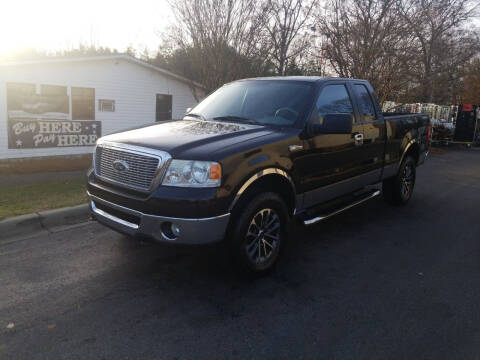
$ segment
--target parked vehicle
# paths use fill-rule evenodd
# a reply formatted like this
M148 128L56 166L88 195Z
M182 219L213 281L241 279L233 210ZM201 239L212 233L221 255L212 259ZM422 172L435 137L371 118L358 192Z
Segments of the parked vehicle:
M428 116L420 114L383 114L371 85L365 80L307 77L275 77L240 80L223 86L202 101L181 120L162 123L103 137L97 143L92 170L88 174L88 193L93 214L102 223L122 233L151 238L158 241L187 244L198 244L226 240L239 261L246 269L256 272L267 270L275 263L287 237L288 223L296 218L308 226L381 194L375 185L383 183L384 197L393 204L404 205L411 198L416 178L416 168L427 156L431 130Z

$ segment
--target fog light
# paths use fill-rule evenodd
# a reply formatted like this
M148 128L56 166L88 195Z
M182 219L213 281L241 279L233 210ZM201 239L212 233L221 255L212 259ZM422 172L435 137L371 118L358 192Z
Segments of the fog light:
M178 227L173 224L170 222L163 222L161 226L161 230L164 237L168 240L176 240L176 239L178 235L179 231ZM176 230L176 231L174 230L175 228Z
M172 223L171 228L172 233L177 237L180 235L180 229L178 225Z

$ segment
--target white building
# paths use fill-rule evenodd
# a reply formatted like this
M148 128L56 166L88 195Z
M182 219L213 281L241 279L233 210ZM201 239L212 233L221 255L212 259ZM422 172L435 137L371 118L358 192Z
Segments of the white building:
M127 55L113 55L78 58L59 58L17 63L0 64L0 160L52 156L88 154L92 152L95 141L100 136L130 128L165 120L182 118L186 109L196 104L205 94L202 85Z

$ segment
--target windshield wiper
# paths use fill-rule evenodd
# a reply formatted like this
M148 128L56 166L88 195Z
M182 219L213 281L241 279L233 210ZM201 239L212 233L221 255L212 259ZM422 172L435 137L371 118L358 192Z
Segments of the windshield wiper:
M198 118L204 121L208 121L207 120L203 115L196 113L189 113L185 115L186 116L184 117L189 116L193 117Z
M262 125L260 122L244 117L232 115L224 115L226 116L222 116L214 117L213 120L217 120L222 121L222 120L233 121L239 121L243 123L245 123L257 125Z

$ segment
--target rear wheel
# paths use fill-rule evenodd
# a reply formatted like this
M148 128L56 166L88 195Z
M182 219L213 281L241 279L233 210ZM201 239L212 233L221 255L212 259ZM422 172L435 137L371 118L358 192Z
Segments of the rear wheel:
M383 182L383 191L385 199L389 202L395 205L406 205L412 196L416 177L416 163L412 156L406 156L403 160L396 176L392 178L388 179Z
M240 266L244 269L250 272L259 273L264 272L272 268L278 259L280 252L282 246L286 240L287 226L289 219L287 207L281 197L277 193L268 192L253 196L243 201L233 214L236 218L235 222L231 225L230 237L233 254Z

